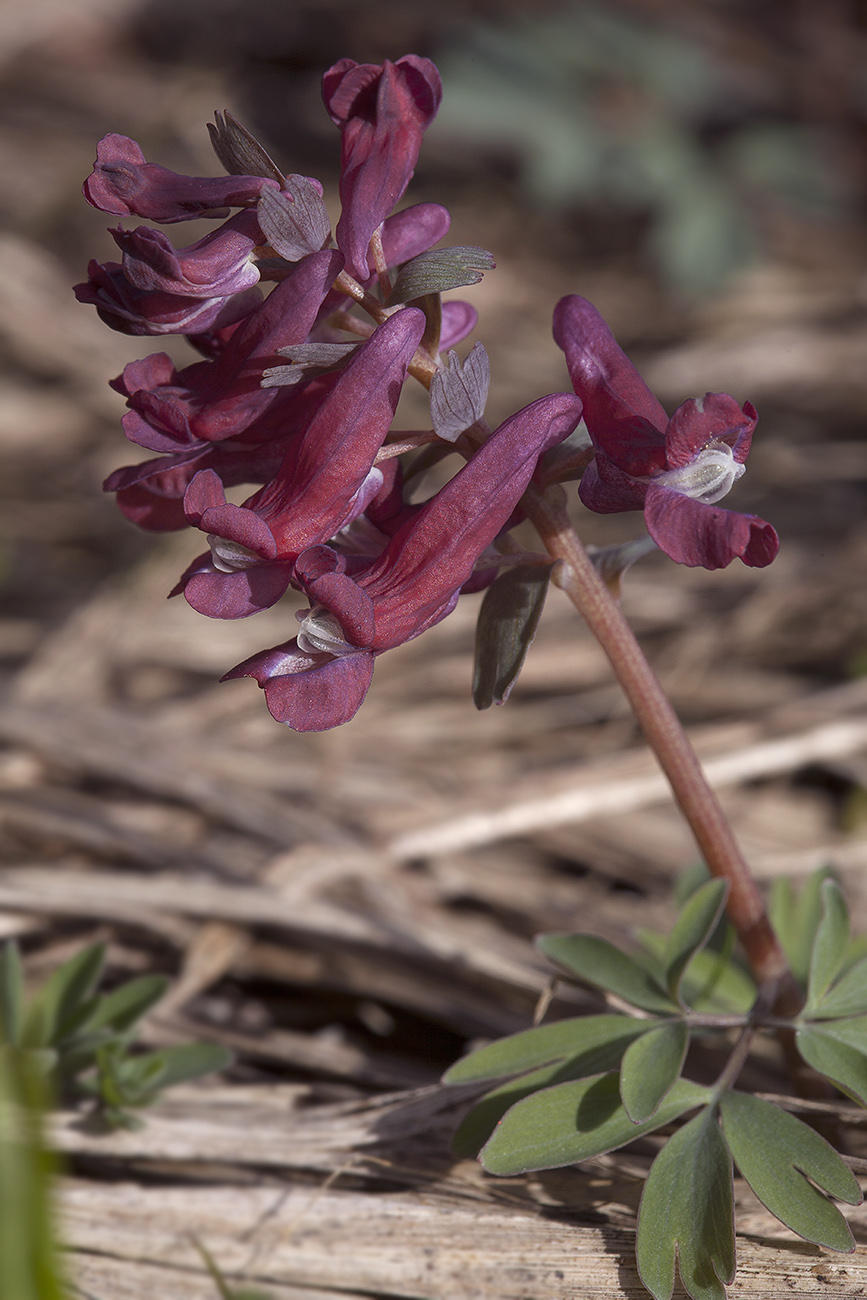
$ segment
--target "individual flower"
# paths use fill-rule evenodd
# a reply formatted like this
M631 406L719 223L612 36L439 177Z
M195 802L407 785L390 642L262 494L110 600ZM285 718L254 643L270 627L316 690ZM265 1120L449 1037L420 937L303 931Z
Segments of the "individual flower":
M148 164L137 142L113 132L99 142L94 169L83 185L84 197L95 207L107 213L122 216L136 216L165 223L223 214L226 208L254 206L265 186L277 186L275 180L260 176L191 177L179 174L156 164Z
M368 277L368 249L372 235L404 193L414 171L424 132L437 113L442 93L440 77L432 61L409 54L394 63L387 60L381 65L359 64L350 59L341 59L323 77L323 99L328 113L341 132L341 173L339 187L342 210L336 233L337 244L345 256L348 270L360 281Z
M316 319L322 303L342 265L342 256L334 250L310 255L297 263L254 312L248 313L215 359L195 363L178 372L169 356L163 352L129 364L113 386L126 397L131 409L122 422L128 439L157 452L175 452L199 442L235 438L266 421L279 424L275 408L293 400L285 389L260 387L263 371L278 361L280 347L305 341Z
M289 442L283 461L273 479L241 506L227 504L222 482L213 469L202 470L191 480L183 503L188 521L208 535L210 552L196 560L178 584L193 609L216 618L242 618L274 604L288 588L299 553L328 540L361 514L383 486L383 473L372 464L391 426L408 365L424 332L424 313L410 307L388 318L354 354L316 410L308 425Z
M750 567L766 567L776 556L780 542L772 526L756 516L725 510L716 505L743 474L756 420L756 410L747 402L743 409L728 394L710 394L684 402L670 418L622 351L598 311L586 300L573 294L560 300L554 312L554 339L564 351L573 385L584 406L584 419L595 449L595 459L585 470L579 486L580 499L590 509L602 513L643 509L648 531L658 546L679 563L711 569L723 568L738 557Z
M198 334L225 327L248 315L263 299L256 287L226 295L194 297L187 294L138 288L132 284L121 265L113 262L101 264L93 259L88 266L88 280L73 287L77 301L95 306L101 321L119 332L135 336L154 336L166 334Z
M253 259L254 249L263 242L256 211L246 210L237 214L200 240L183 249L176 249L162 232L144 226L127 232L121 228L109 231L123 254L123 273L134 288L200 298L227 297L254 286L259 282L259 271Z
M480 557L509 520L534 471L539 454L571 434L581 415L581 402L570 395L556 393L530 404L502 424L461 471L399 528L370 567L351 577L344 557L330 546L316 545L301 554L295 564L294 583L306 592L312 607L300 616L301 630L296 639L251 657L228 673L225 679L252 675L264 690L272 716L299 731L332 729L354 717L370 685L376 656L417 636L448 615Z

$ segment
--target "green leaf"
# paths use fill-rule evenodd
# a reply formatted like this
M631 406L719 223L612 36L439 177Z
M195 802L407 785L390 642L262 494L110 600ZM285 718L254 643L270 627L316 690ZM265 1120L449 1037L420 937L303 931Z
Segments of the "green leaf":
M569 1165L615 1149L678 1118L687 1111L705 1103L711 1096L711 1090L682 1079L676 1082L651 1120L636 1125L631 1121L620 1099L618 1074L613 1072L539 1091L512 1106L479 1156L483 1165L491 1174L506 1175Z
M698 1011L746 1014L753 1005L757 994L756 986L747 972L732 959L731 949L734 932L732 927L726 927L725 948L721 951L711 950L710 945L696 953L687 966L681 987L682 995L688 1006ZM641 930L638 935L643 946L661 963L666 945L665 936Z
M164 976L149 975L130 980L111 992L99 998L94 1014L87 1022L88 1031L106 1028L120 1034L128 1032L161 1000L171 982Z
M627 1048L622 1061L620 1079L620 1091L623 1104L631 1120L640 1124L653 1116L681 1073L689 1041L689 1031L685 1022L681 1020L662 1024L650 1029Z
M0 952L0 1044L15 1046L19 1043L24 1007L24 985L22 965L18 945L13 941L7 941Z
M804 1013L810 1018L840 1018L860 1015L867 1012L867 958L863 958L843 974L824 996L813 1006L808 1005Z
M387 303L389 307L414 300L426 295L480 282L483 272L496 266L491 252L474 246L456 246L424 252L403 265L399 270L398 277Z
M682 979L692 956L705 945L716 928L724 907L729 887L724 880L711 880L695 891L685 903L675 923L668 941L663 961L668 991L673 999L680 1000Z
M105 960L105 946L97 943L84 949L54 972L39 989L29 1004L25 1017L22 1040L26 1046L39 1048L52 1045L62 1039L82 1010L98 981Z
M585 983L600 987L619 996L632 1005L661 1014L678 1014L681 1008L668 996L660 983L631 957L607 941L596 936L583 934L567 935L549 934L537 938L536 944L545 955Z
M807 1013L825 996L840 969L848 946L849 936L849 921L848 910L840 888L832 878L822 881L821 894L823 913L813 941L808 982Z
M580 1053L523 1074L485 1095L468 1113L458 1128L453 1139L453 1151L458 1157L476 1156L502 1117L513 1104L536 1091L567 1081L581 1078L618 1068L625 1049L637 1037L647 1032L649 1023L622 1017L587 1017L588 1020L620 1020L622 1032L618 1037L598 1038L596 1043Z
M822 1192L854 1205L862 1203L861 1190L853 1174L830 1144L814 1130L795 1117L769 1102L744 1092L729 1092L720 1099L724 1135L739 1170L761 1202L786 1226L809 1241L840 1251L852 1251L855 1244L846 1220Z
M476 631L473 682L473 700L477 710L487 709L492 703L501 704L507 700L520 672L537 630L549 585L551 569L549 565L520 565L501 573L488 588L481 605Z
M626 1016L613 1014L581 1016L537 1026L492 1042L460 1059L443 1075L443 1083L450 1085L500 1078L568 1057L576 1057L611 1043L627 1043L638 1034L643 1033L647 1026Z
M768 909L771 924L780 941L795 977L803 986L807 983L814 939L822 914L821 889L823 882L834 875L829 867L823 867L810 875L797 896L791 881L784 877L776 878L771 887Z
M821 1029L813 1027L799 1029L796 1034L797 1048L804 1060L815 1069L829 1078L839 1089L862 1105L867 1106L867 1055L864 1048L864 1017L851 1021L833 1021L822 1025Z
M656 1300L670 1300L675 1283L675 1259L684 1288L693 1300L725 1300L724 1284L732 1282L736 1269L732 1169L731 1159L712 1107L708 1107L670 1137L652 1165L640 1203L636 1245L637 1265L642 1282Z
M228 1067L234 1059L231 1051L221 1045L213 1043L192 1043L162 1049L158 1052L150 1054L160 1066L160 1071L155 1075L156 1085L160 1090Z

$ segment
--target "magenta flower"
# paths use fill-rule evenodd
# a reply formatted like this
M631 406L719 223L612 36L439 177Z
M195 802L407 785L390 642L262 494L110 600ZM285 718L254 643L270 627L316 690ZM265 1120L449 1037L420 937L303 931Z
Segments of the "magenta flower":
M203 333L235 323L255 309L262 301L261 292L255 287L229 296L221 295L196 297L185 294L136 288L130 281L121 265L113 262L101 264L92 259L88 266L88 280L73 287L78 302L94 305L101 320L116 331L135 336L155 336L165 334L190 334Z
M136 216L165 223L170 223L212 215L222 215L225 208L254 206L265 186L277 186L274 180L256 176L188 177L154 164L148 164L136 142L122 135L111 133L99 142L94 170L84 183L83 192L89 203L105 212L121 216Z
M200 240L184 249L176 249L162 232L144 226L128 232L120 228L109 231L123 254L123 272L131 284L138 289L202 298L227 297L254 286L259 282L259 271L253 260L254 249L264 241L254 210L246 210L239 213Z
M391 425L408 366L424 332L425 316L416 309L403 309L378 327L369 340L360 346L320 404L306 428L291 439L277 475L241 507L226 503L222 482L212 468L201 471L191 481L183 502L188 522L207 533L211 550L192 564L178 586L194 609L212 617L231 619L245 617L275 603L288 588L299 553L328 540L363 512L383 484L383 473L372 465Z
M285 389L260 387L263 370L279 362L278 348L306 341L322 303L342 265L342 257L337 251L325 251L305 257L251 314L243 320L214 361L199 361L179 372L164 352L129 364L113 386L125 396L131 409L122 422L128 439L157 452L175 452L199 442L235 438L268 420L276 421L275 408L293 401Z
M336 233L337 244L345 256L348 270L361 281L368 277L368 247L373 234L404 193L414 171L424 132L436 114L442 93L440 77L432 61L410 54L393 63L387 60L382 65L359 64L350 59L341 59L323 77L323 98L327 111L341 132L341 174L339 188L342 210Z
M564 351L573 385L584 406L584 417L595 451L595 458L585 471L578 489L581 500L591 510L606 513L643 509L648 530L657 545L679 563L711 569L726 567L735 557L752 567L766 567L776 556L780 542L772 526L756 516L727 511L716 505L743 474L756 420L756 410L748 403L742 408L728 394L710 394L684 402L670 419L623 352L600 315L588 301L572 294L559 301L554 314L554 339Z
M532 403L503 423L463 469L397 531L370 567L353 577L346 572L346 560L331 547L316 545L299 555L293 581L306 592L312 607L300 617L301 631L296 639L251 657L230 671L223 680L252 675L264 690L271 715L298 731L327 730L351 719L362 703L371 681L376 655L416 637L446 616L453 608L477 561L509 520L534 471L539 455L571 434L581 415L581 403L569 394L554 394Z

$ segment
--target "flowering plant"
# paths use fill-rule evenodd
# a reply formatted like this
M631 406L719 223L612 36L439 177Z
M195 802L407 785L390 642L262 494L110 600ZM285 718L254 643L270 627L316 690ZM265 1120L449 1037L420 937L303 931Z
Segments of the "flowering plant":
M147 161L133 140L106 135L83 192L103 212L171 224L205 216L220 222L209 235L180 250L152 227L111 230L123 261L93 264L76 293L114 329L137 335L183 334L201 358L180 369L162 352L129 364L112 385L126 398L125 436L155 456L114 472L105 484L129 519L147 530L191 529L205 534L208 549L192 560L172 591L209 618L242 619L276 604L290 588L302 597L297 634L227 670L225 678L254 677L275 719L300 732L348 723L364 701L378 657L447 618L463 593L487 589L479 620L474 697L479 707L506 700L530 645L549 581L566 592L604 648L703 852L712 880L686 905L669 941L649 959L636 962L585 936L547 936L541 946L562 967L640 1009L643 1020L606 1016L541 1028L455 1066L449 1081L525 1075L494 1093L458 1139L499 1173L583 1159L696 1110L648 1181L638 1236L641 1274L654 1297L670 1297L677 1258L683 1283L695 1300L719 1297L733 1274L731 1158L750 1179L750 1134L765 1125L769 1141L799 1152L762 1199L807 1237L809 1214L784 1212L798 1168L834 1196L858 1199L845 1167L795 1120L769 1119L733 1088L755 1028L798 1029L801 1056L851 1094L864 1099L867 1064L862 965L848 953L844 904L829 888L817 916L806 1011L786 950L681 728L624 619L615 596L621 574L638 553L656 545L679 563L716 570L737 559L759 569L774 560L780 543L770 523L718 505L744 473L757 413L725 393L685 401L670 418L628 361L592 304L573 294L563 297L554 311L554 338L564 352L574 391L543 394L491 430L485 419L491 365L480 342L461 361L453 350L477 325L474 307L441 294L478 281L495 262L481 247L437 247L449 231L449 212L434 202L398 209L443 90L431 61L410 55L380 66L341 60L323 78L324 105L341 134L340 216L334 234L318 180L281 170L258 141L227 112L208 128L224 177L185 177ZM643 511L649 537L590 559L572 524L565 485L575 482L583 506L598 512ZM725 905L753 977L746 1003L711 999L712 978L698 978ZM681 1079L689 1034L709 1026L743 1033L714 1088ZM407 431L391 427L408 378L430 390L430 427ZM465 462L426 501L415 499L419 474L453 454ZM821 1241L846 1249L850 1242L834 1215L822 1211ZM511 531L527 518L538 530L539 551L527 552ZM675 1235L656 1232L661 1205L679 1206ZM576 1097L592 1138L576 1136ZM252 488L240 505L227 500L227 489ZM503 1122L490 1141L490 1117Z

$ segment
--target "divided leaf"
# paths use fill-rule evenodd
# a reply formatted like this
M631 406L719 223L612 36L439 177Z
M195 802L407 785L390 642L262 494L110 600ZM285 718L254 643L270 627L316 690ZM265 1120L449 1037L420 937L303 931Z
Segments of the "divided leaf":
M581 1016L537 1026L489 1043L457 1061L443 1076L443 1083L453 1085L513 1075L545 1064L579 1056L609 1044L618 1043L626 1044L647 1028L646 1023L636 1022L625 1016L612 1014Z
M577 1057L554 1063L520 1076L487 1093L467 1114L455 1132L452 1143L453 1153L460 1158L477 1156L502 1118L511 1107L531 1094L571 1080L580 1079L618 1068L626 1045L623 1039L600 1047Z
M663 960L668 991L673 999L681 1001L681 985L686 968L694 954L705 946L716 927L725 904L729 886L726 881L714 879L704 884L689 897L680 912L668 940Z
M551 570L548 565L519 565L500 574L488 588L482 601L476 630L473 681L473 700L477 709L482 710L493 704L505 703L518 677L537 630L549 585Z
M661 984L632 958L609 942L596 936L583 934L569 935L549 934L537 938L536 944L545 955L585 983L597 986L620 997L631 1005L650 1011L668 1015L680 1013L681 1008L670 998Z
M807 982L814 938L822 916L821 890L824 881L832 877L831 868L821 868L808 877L797 896L789 878L779 877L773 882L769 898L768 911L772 926L779 939L796 979L804 986Z
M858 1182L835 1150L814 1130L795 1117L769 1102L744 1092L730 1092L721 1097L720 1106L725 1137L737 1167L758 1198L780 1221L805 1239L838 1251L852 1251L855 1244L845 1218L822 1192L854 1205L860 1204L862 1197Z
M620 1078L620 1091L623 1104L633 1123L641 1123L651 1118L680 1075L684 1062L689 1041L689 1031L685 1022L680 1020L655 1026L631 1043L623 1056Z
M711 1090L682 1079L676 1082L652 1118L641 1124L633 1124L620 1099L618 1074L612 1072L538 1091L513 1106L504 1117L479 1156L484 1167L493 1174L508 1175L569 1165L615 1149L670 1122L709 1100Z
M867 956L858 961L841 976L815 1005L809 1005L804 1011L812 1018L840 1018L860 1015L867 1012Z
M812 948L808 982L807 1004L805 1010L808 1014L824 997L830 988L842 965L849 941L849 921L848 910L840 888L833 879L825 879L821 885L822 917L816 930Z
M708 945L693 955L686 968L681 986L681 993L688 1006L698 1011L743 1014L749 1011L755 1001L757 989L749 974L732 959L734 932L729 927L726 932L724 948L720 952ZM644 948L658 961L662 961L666 946L665 936L647 931L639 931L638 936Z
M708 1107L669 1138L652 1165L640 1202L636 1247L639 1276L656 1300L670 1300L674 1289L676 1261L683 1285L692 1300L725 1300L724 1284L732 1282L736 1266L732 1169L731 1158L712 1107Z
M809 1065L832 1080L838 1088L863 1106L867 1106L867 1016L823 1023L821 1027L812 1026L799 1029L795 1035L799 1053Z

